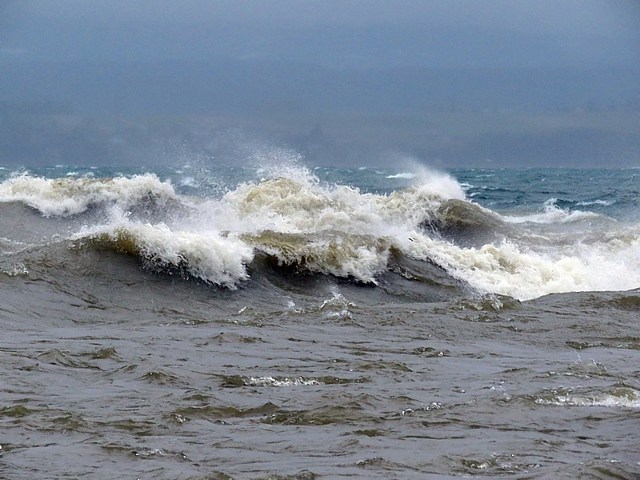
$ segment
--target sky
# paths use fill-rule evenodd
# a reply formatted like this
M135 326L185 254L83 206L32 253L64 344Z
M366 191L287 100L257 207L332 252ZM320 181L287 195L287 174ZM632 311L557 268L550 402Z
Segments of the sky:
M0 4L0 55L6 59L125 61L183 60L202 61L215 57L301 62L339 67L344 66L428 65L434 67L486 66L493 67L558 65L624 65L635 61L640 55L640 2L633 0L434 0L430 1L404 0L265 0L259 1L237 0L111 0L107 1L67 0L3 0Z
M640 134L620 115L609 124L585 124L575 118L526 121L514 132L507 121L489 132L482 112L513 112L531 115L586 111L640 111L640 1L634 0L203 0L0 0L0 119L6 127L0 133L0 162L5 158L34 158L56 149L58 157L86 155L96 145L95 123L87 122L84 135L95 140L73 137L52 118L44 127L32 114L65 113L100 119L109 117L152 118L182 115L202 115L246 120L274 137L311 153L310 143L328 145L335 151L349 141L355 150L370 143L360 157L367 158L371 149L404 149L419 155L466 159L477 148L479 158L501 156L506 161L524 148L539 151L553 164L553 149L574 157L595 151L608 155L599 145L616 145L616 152L636 152L640 147ZM472 112L475 118L434 127L423 116L435 112ZM111 143L105 140L103 159L108 159ZM68 142L53 149L49 142ZM343 131L340 142L331 132ZM523 131L534 123L537 130Z

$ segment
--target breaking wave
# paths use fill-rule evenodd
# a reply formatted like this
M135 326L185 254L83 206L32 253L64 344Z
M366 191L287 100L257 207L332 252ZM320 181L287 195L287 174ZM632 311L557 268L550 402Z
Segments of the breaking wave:
M126 209L146 200L153 201L163 204L169 201L176 201L176 194L171 184L159 180L157 176L153 174L135 175L131 177L119 177L103 179L95 179L91 177L76 178L72 177L51 179L40 177L35 177L25 173L11 178L0 184L0 202L21 202L38 211L44 216L68 216L80 214L97 205L114 204Z
M597 218L602 216L593 212L577 210L572 211L558 207L556 198L551 198L545 202L543 207L542 212L520 216L505 216L505 220L511 223L535 223L546 224L567 223L578 222ZM581 206L594 205L602 205L599 203L593 203L581 202L577 204Z
M329 275L375 286L390 269L391 260L398 257L435 266L478 292L506 295L522 300L551 293L592 290L625 290L640 287L640 230L629 226L587 238L582 230L573 231L560 242L537 229L535 242L527 240L527 223L539 225L573 223L598 216L592 212L568 211L558 208L554 199L546 203L543 212L519 217L502 216L467 199L462 186L448 175L424 170L416 172L409 187L386 194L364 192L355 187L323 182L304 167L289 164L281 168L260 170L263 179L241 183L217 197L191 197L177 193L172 184L152 174L110 178L72 177L49 179L25 174L11 177L0 184L0 202L25 204L50 220L63 219L98 209L90 224L74 225L66 238L75 244L108 249L137 257L147 268L178 273L233 290L260 272L254 267L258 255L271 259L276 267L292 269L297 273ZM420 278L420 271L404 278Z

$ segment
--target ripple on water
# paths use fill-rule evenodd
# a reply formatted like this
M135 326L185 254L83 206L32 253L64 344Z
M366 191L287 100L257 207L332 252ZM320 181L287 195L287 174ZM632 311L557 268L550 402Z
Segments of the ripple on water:
M365 458L367 459L357 461L355 465L359 467L367 468L370 467L378 468L382 468L386 470L393 470L398 468L398 467L402 468L406 467L393 462L392 462L382 457L375 456L377 457Z
M161 385L173 385L181 383L181 379L176 375L172 373L160 370L145 372L139 379L144 381Z
M68 352L57 349L52 349L41 354L37 357L41 362L57 366L81 369L91 369L100 370L100 367L79 359L70 353Z
M291 425L330 425L334 424L349 425L354 425L365 423L370 425L380 423L382 420L371 415L365 412L362 406L356 402L350 402L346 405L330 405L312 409L302 410L280 410L262 419L262 423L270 424Z
M205 405L181 407L173 411L171 415L179 423L183 423L192 419L201 419L213 422L222 420L252 417L260 417L273 414L279 410L278 406L270 402L267 402L257 407L243 408L227 405Z
M96 360L102 360L106 359L121 360L119 355L115 348L111 347L105 347L103 348L99 348L93 351L86 354L90 358Z
M32 414L34 411L21 404L16 404L8 407L0 408L0 417L20 418L25 417Z

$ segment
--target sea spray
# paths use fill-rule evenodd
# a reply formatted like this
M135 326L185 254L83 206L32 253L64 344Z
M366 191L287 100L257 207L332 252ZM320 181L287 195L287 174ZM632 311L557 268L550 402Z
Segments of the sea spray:
M247 282L257 253L274 259L276 265L291 267L298 273L329 275L375 286L389 271L390 258L398 256L438 267L479 292L509 295L522 301L551 293L593 290L625 290L640 287L640 233L636 224L626 224L589 210L558 208L556 200L548 200L540 213L531 205L523 212L493 211L468 199L460 183L451 176L417 166L404 186L382 194L361 190L355 181L339 183L325 181L285 151L283 164L263 158L255 180L242 179L215 196L189 195L175 191L173 184L152 173L112 177L68 176L48 178L22 172L0 182L0 203L6 211L1 221L13 226L24 213L12 210L11 203L27 205L52 222L91 211L91 218L56 226L55 239L98 241L142 259L145 266L181 274L232 289ZM351 175L377 175L382 185L390 175L362 170ZM46 228L45 220L31 222L30 231ZM8 244L26 240L5 235ZM594 208L607 208L602 202L593 202ZM466 182L468 191L474 189L473 182Z

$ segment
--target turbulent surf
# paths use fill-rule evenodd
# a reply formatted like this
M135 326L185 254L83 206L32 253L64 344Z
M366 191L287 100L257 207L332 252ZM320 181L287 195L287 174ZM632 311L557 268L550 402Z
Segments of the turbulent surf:
M0 170L0 317L6 333L0 349L4 387L0 394L0 473L12 478L83 476L92 462L106 469L105 478L121 473L162 478L304 478L354 476L374 478L472 475L546 477L555 475L630 478L639 473L633 437L615 432L634 431L628 412L637 413L640 395L638 379L640 256L640 221L636 170L461 170L443 173L416 166L396 169L337 169L276 162L255 167L195 167L118 170L67 166L15 171Z
M374 286L393 272L394 258L412 262L419 275L422 262L430 269L433 264L470 291L511 296L523 300L551 293L602 290L627 290L640 286L640 270L632 259L639 259L639 227L598 212L559 209L556 199L546 200L535 213L505 211L499 213L475 202L451 176L424 170L410 175L381 175L376 190L367 192L357 185L357 178L345 178L345 184L329 184L303 167L290 167L256 179L226 186L226 192L215 196L200 196L198 191L186 193L178 191L170 178L161 178L154 173L98 178L87 175L52 178L27 173L7 176L0 186L4 222L5 262L11 262L10 251L20 249L19 262L29 264L29 253L64 241L71 248L99 248L133 256L149 271L173 273L234 290L261 274L255 256L271 258L271 266L285 276L291 274L328 275ZM391 190L385 181L391 179L410 180L406 186ZM9 223L23 225L21 232ZM522 204L519 209L537 207Z

